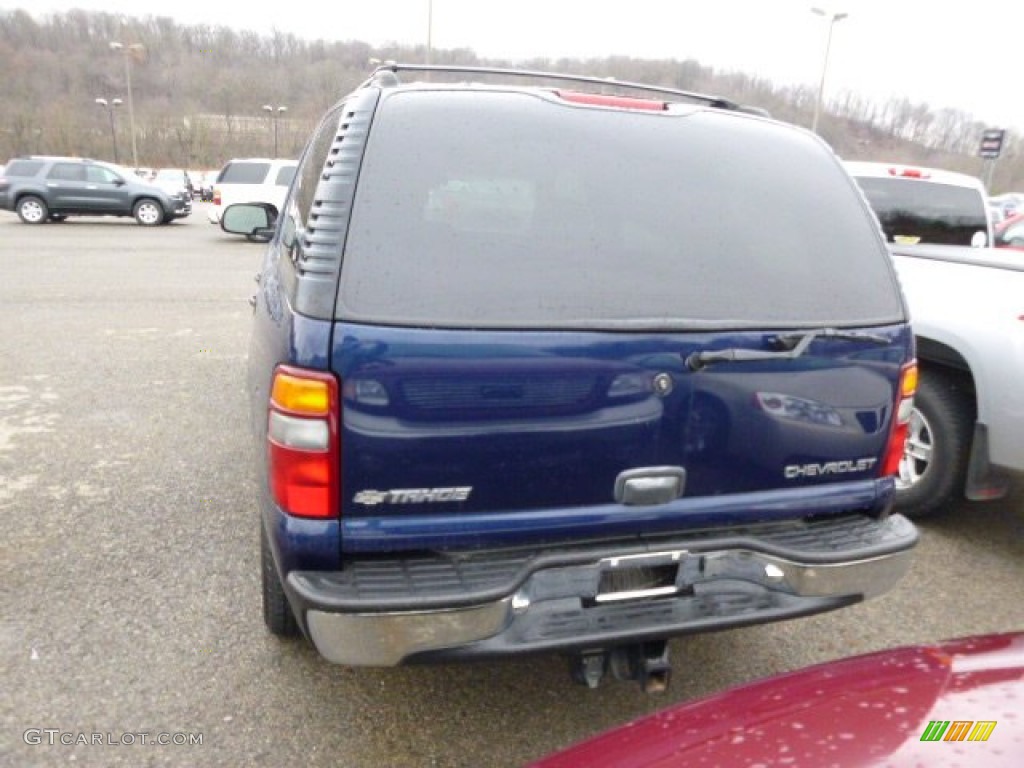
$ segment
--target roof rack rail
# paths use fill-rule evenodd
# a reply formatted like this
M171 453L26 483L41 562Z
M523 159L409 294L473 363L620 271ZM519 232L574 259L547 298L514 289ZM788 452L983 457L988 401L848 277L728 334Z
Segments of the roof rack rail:
M724 98L697 92L601 77L518 69L471 66L404 64L388 61L376 67L364 85L376 83L388 86L398 85L397 74L401 72L431 72L461 74L482 74L575 82L606 86L614 86L647 92L681 97L705 104L710 107L768 116L765 110L755 107L745 106ZM394 78L380 78L386 73L390 73Z

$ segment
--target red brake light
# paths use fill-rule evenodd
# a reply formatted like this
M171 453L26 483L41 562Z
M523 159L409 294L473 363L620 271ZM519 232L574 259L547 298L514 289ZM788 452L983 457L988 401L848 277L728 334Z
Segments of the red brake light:
M926 179L930 178L930 174L919 169L913 168L890 167L887 172L892 176L908 178Z
M666 102L660 101L626 97L556 90L555 94L565 101L586 105L657 111L664 111L668 108Z
M214 187L213 192L213 197L212 201L214 205L221 206L221 192L219 187Z
M917 389L918 375L918 369L916 361L912 361L903 366L894 404L895 408L893 421L881 471L881 477L899 474L899 465L903 457L906 440L908 435L910 418L913 408L913 397Z
M268 474L271 493L277 504L288 514L302 517L325 518L338 516L340 492L340 410L337 379L331 374L280 365L275 371L268 413Z

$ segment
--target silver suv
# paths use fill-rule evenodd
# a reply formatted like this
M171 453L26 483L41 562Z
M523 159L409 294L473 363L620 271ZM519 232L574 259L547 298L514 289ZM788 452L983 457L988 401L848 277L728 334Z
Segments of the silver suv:
M190 215L192 211L192 197L183 192L170 193L115 165L79 158L30 156L10 160L0 178L0 209L16 212L25 224L40 224L49 221L62 221L70 215L93 215L132 216L142 226L156 226Z
M239 203L265 203L273 205L276 211L280 212L299 162L289 159L247 158L230 160L220 171L213 188L213 205L209 207L207 214L210 223L219 224L222 212L229 205Z

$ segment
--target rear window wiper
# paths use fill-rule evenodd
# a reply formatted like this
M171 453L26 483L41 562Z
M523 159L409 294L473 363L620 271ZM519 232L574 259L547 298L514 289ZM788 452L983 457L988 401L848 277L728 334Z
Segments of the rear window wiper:
M686 358L685 362L690 371L699 371L713 364L722 363L793 359L801 357L815 339L835 339L865 342L881 345L890 344L890 339L883 335L859 331L830 328L823 328L811 331L781 334L769 339L769 343L778 348L773 350L754 350L739 348L732 348L694 352Z

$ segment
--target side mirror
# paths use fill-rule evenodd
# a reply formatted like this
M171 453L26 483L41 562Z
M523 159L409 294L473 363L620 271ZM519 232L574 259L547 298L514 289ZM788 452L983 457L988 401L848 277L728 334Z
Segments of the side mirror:
M981 231L976 231L972 237L971 242L971 247L980 248L988 246L988 238L986 233Z
M121 187L125 185L126 183L124 179L120 178L117 178L112 182L115 187Z
M221 229L227 233L244 235L249 238L269 240L273 236L278 216L278 212L275 206L265 203L242 203L228 206L221 215Z

